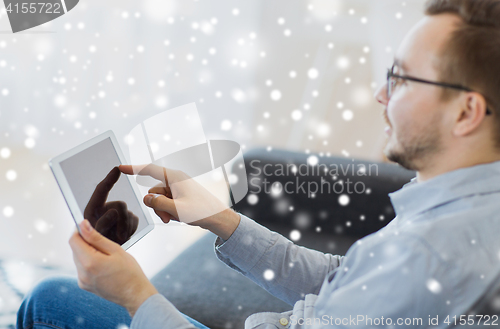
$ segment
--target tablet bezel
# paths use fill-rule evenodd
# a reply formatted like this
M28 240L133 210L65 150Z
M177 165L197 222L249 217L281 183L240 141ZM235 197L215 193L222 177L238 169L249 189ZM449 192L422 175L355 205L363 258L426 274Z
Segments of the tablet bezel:
M79 232L81 233L79 225L84 219L81 208L80 209L62 169L60 163L65 160L98 143L109 138L121 164L125 164L125 158L121 150L115 135L112 130L109 130L49 160L49 165L73 217L75 223ZM135 233L132 237L121 246L125 250L129 248L142 238L148 233L154 229L155 223L151 217L148 210L142 201L142 197L137 185L133 183L132 177L128 175L125 175L138 201L148 225L140 231Z

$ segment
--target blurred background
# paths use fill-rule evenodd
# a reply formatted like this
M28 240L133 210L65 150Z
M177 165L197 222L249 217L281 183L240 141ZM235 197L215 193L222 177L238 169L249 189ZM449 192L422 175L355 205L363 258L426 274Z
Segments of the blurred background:
M71 253L67 241L74 229L71 216L47 163L49 159L107 130L114 130L126 154L125 136L138 123L162 111L192 102L196 103L207 138L225 138L239 142L245 151L257 146L273 149L281 148L324 156L335 155L371 160L384 161L382 151L385 140L382 106L373 99L374 91L385 82L385 74L405 33L423 16L423 0L299 0L295 1L223 0L152 0L132 1L128 0L88 1L83 0L72 10L58 19L24 32L12 34L3 3L0 14L0 257L3 265L2 275L12 277L21 292L31 287L36 276L29 268L37 266L71 274L75 274ZM168 224L132 247L131 251L151 276L205 232L200 229L178 224ZM8 297L0 295L0 309L9 305Z

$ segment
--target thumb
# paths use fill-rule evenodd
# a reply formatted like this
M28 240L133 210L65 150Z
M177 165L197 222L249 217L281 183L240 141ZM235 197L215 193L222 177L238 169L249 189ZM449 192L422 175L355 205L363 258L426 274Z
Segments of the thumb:
M147 194L144 198L144 201L145 205L154 209L155 210L166 212L172 215L177 218L178 216L174 201L173 199L169 198L164 195L160 194L155 194L149 193L151 194Z
M118 244L108 239L103 236L96 230L92 227L89 221L85 219L80 225L80 227L83 239L90 245L99 251L108 255L116 252L123 249Z

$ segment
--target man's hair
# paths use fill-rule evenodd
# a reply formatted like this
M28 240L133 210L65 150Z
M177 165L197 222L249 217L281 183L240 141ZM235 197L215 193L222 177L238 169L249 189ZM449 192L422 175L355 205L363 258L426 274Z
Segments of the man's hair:
M462 85L482 94L485 98L496 122L494 135L496 148L500 149L500 0L427 0L425 7L425 14L429 16L447 13L454 14L461 18L461 22L452 33L441 51L438 69L438 74L441 81ZM443 88L442 100L447 101L459 94L453 89Z

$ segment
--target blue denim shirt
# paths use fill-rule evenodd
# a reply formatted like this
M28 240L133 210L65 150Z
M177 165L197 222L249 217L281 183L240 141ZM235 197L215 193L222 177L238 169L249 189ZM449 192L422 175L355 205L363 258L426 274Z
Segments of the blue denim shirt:
M451 171L424 182L414 180L390 195L397 216L386 227L357 241L344 256L327 254L298 246L279 234L271 231L242 215L239 226L226 242L218 238L215 243L215 251L218 258L232 268L246 276L277 297L293 306L293 310L279 314L269 312L253 314L245 323L245 329L292 328L322 328L393 327L418 328L429 327L429 320L437 328L444 328L452 324L481 296L500 270L500 161ZM141 306L133 320L131 328L140 328L134 324L159 315L148 311L149 299ZM147 326L151 328L181 328L165 322L160 326ZM164 307L160 313L174 312L175 308Z

